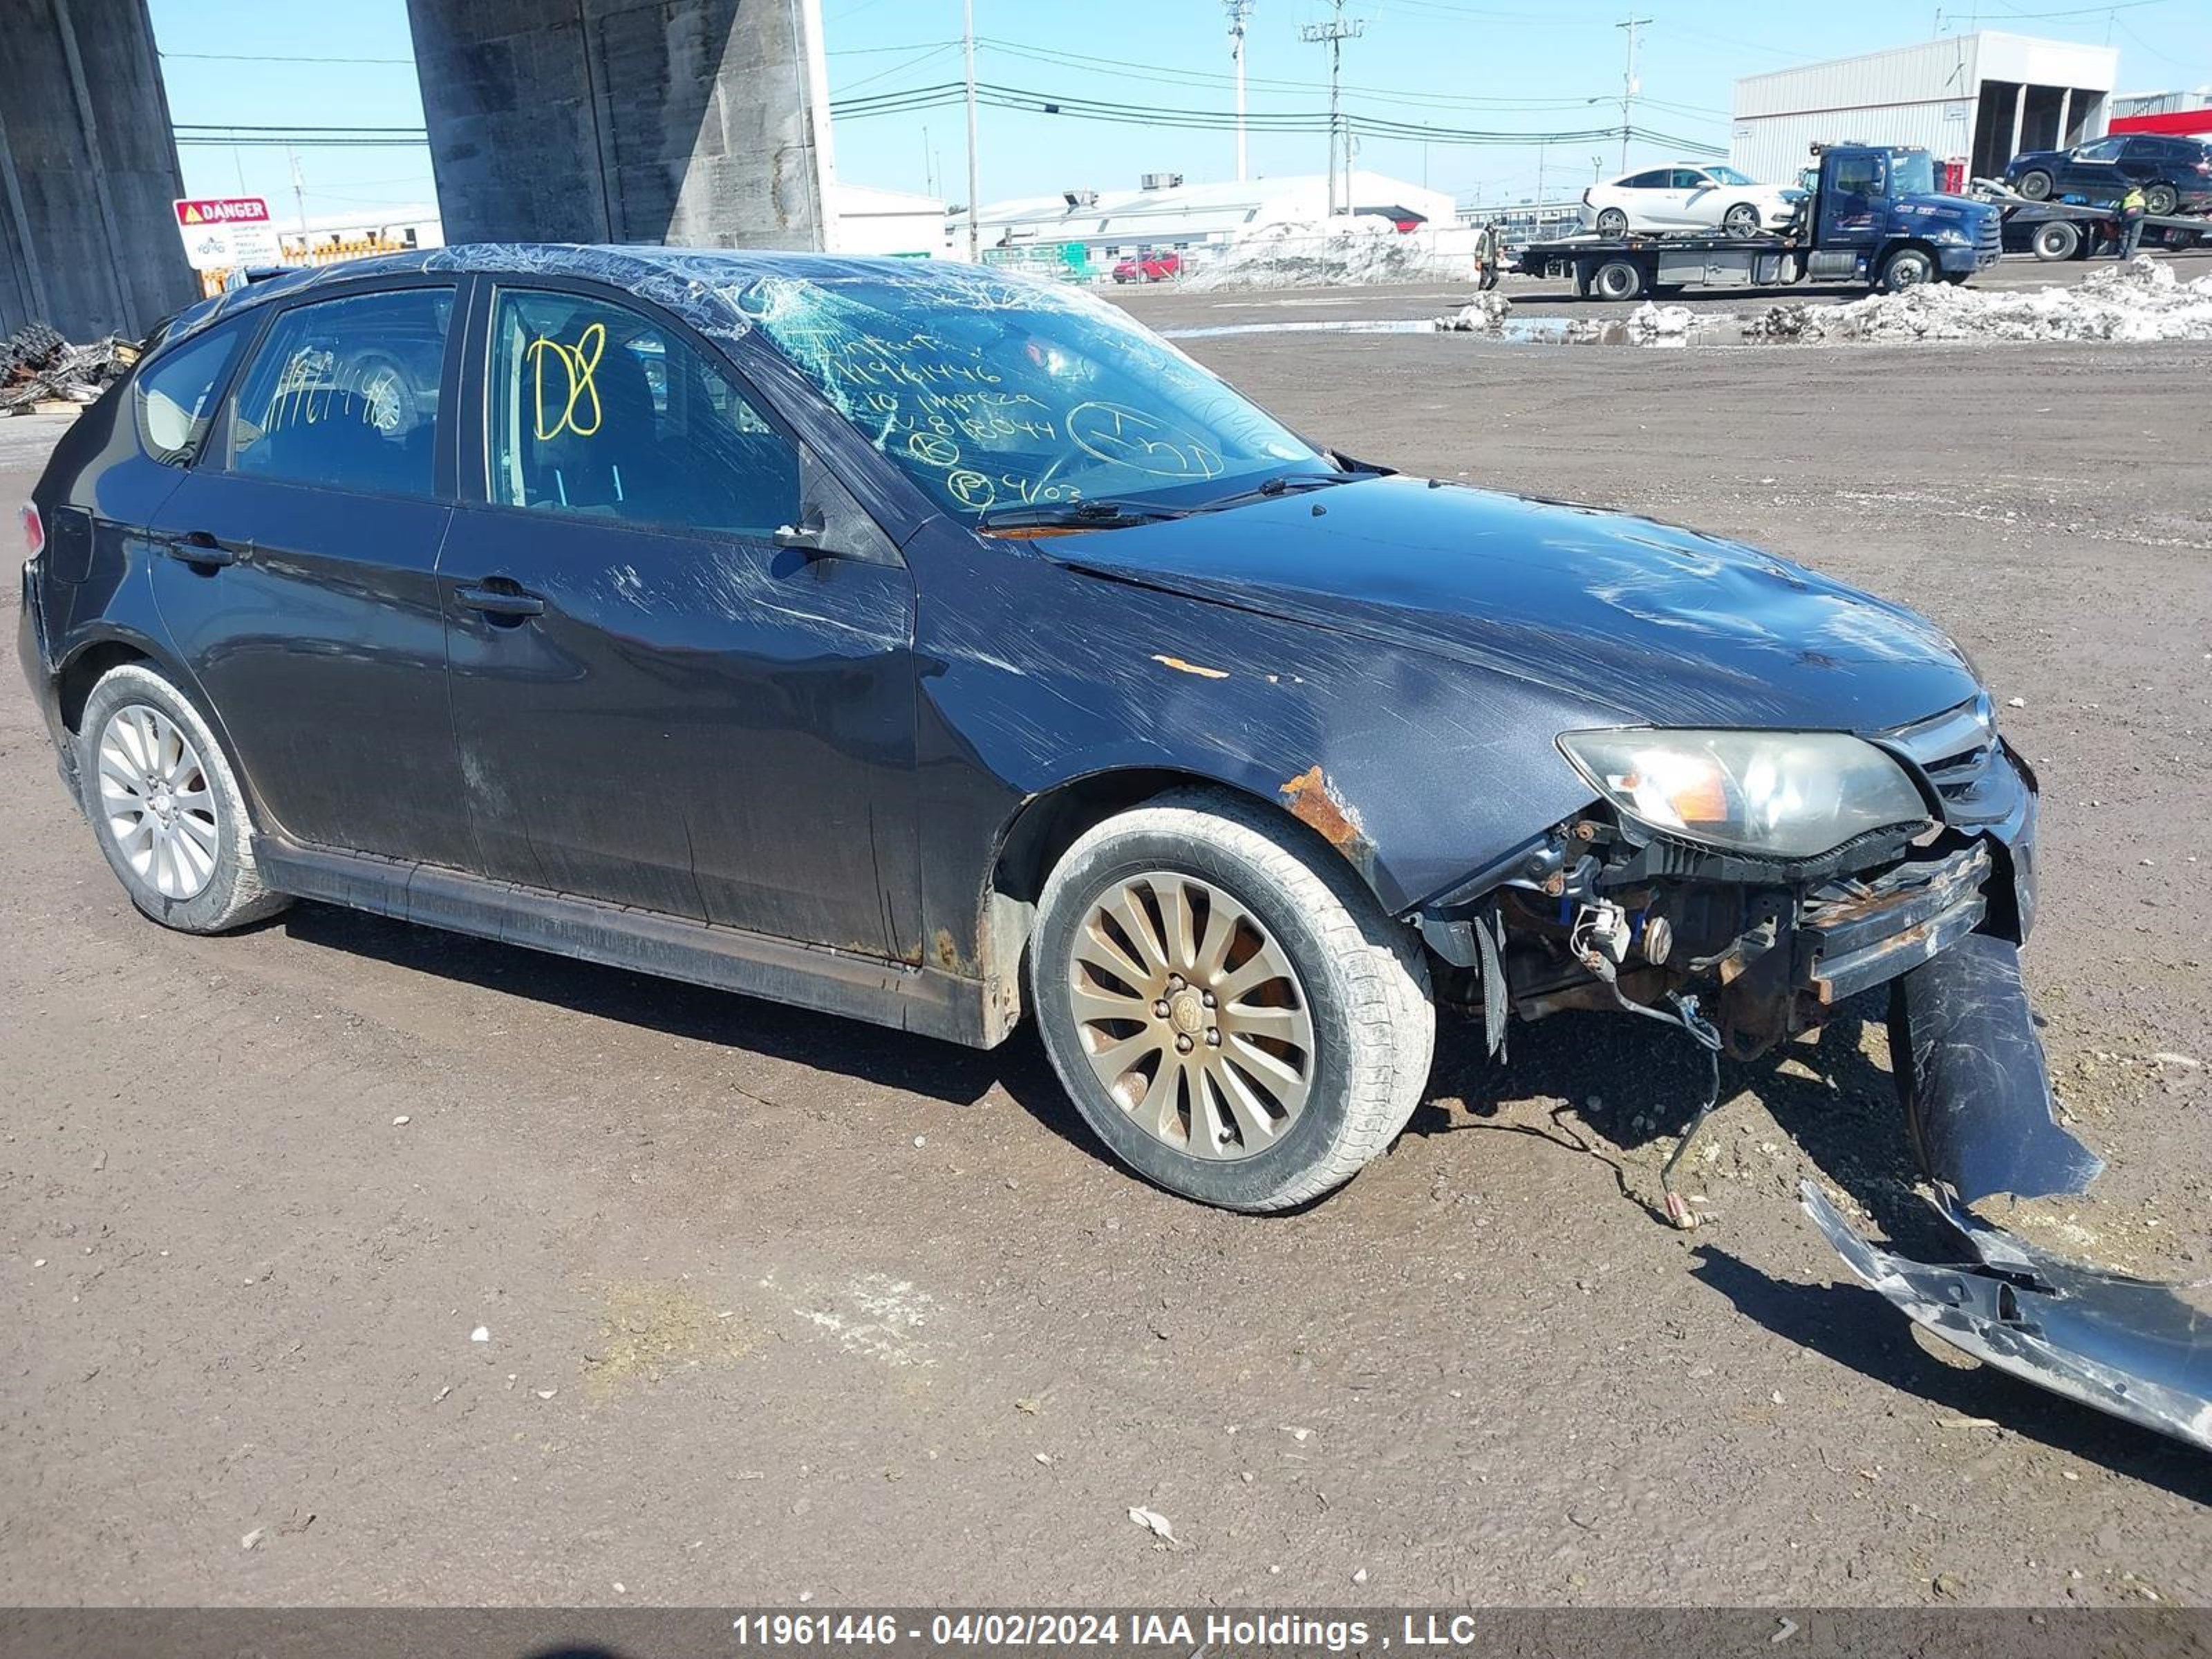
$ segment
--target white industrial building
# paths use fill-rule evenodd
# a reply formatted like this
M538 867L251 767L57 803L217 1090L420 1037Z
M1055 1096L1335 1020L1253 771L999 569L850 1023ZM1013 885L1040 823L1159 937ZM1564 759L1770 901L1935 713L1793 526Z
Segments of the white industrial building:
M2069 147L2104 135L2120 54L2117 49L1986 31L1739 79L1735 83L1730 161L1754 179L1793 180L1816 142L1860 142L1925 148L1940 161L1957 161L1969 177L1999 174L2011 156L2024 149Z
M1139 188L1114 191L1073 190L1054 196L1019 198L983 205L977 219L983 250L1054 249L1073 265L1078 247L1090 261L1115 260L1146 251L1179 250L1230 240L1249 228L1274 224L1316 222L1328 218L1329 189L1326 174L1258 178L1241 182L1186 185L1180 174L1150 174ZM1367 171L1351 173L1351 198L1354 213L1420 217L1440 228L1456 222L1450 194ZM966 216L956 214L949 223L953 247L964 256L967 237Z
M836 222L835 248L847 254L936 258L946 253L945 203L939 198L859 185L836 179L829 185L830 204Z

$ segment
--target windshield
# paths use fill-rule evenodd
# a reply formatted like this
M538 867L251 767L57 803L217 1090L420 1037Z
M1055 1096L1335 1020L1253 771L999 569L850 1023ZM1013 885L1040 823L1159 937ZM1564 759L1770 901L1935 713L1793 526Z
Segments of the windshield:
M884 277L762 278L735 296L757 328L860 431L949 513L971 521L990 514L1110 498L1188 507L1250 489L1274 477L1334 471L1333 464L1211 374L1112 307L1079 293L981 271L928 275L908 283Z
M1928 152L1904 151L1893 154L1892 194L1897 196L1924 195L1938 193L1932 156Z
M1729 167L1715 165L1707 167L1705 170L1713 179L1721 184L1733 185L1750 185L1755 184L1755 180Z

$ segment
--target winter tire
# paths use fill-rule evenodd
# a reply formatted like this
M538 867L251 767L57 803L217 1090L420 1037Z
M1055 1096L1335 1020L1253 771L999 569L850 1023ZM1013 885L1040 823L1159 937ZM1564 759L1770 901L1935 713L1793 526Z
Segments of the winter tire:
M1057 863L1042 892L1030 957L1030 992L1048 1054L1083 1118L1121 1160L1161 1187L1205 1203L1250 1212L1293 1207L1337 1188L1389 1146L1420 1100L1432 1054L1435 1020L1425 960L1413 937L1383 914L1348 865L1284 814L1233 797L1190 789L1175 792L1106 821L1079 838Z
M264 885L253 861L249 817L232 766L206 721L173 683L148 664L126 664L108 671L93 689L78 724L77 759L82 803L101 851L137 908L165 927L191 933L217 933L274 914L290 901Z

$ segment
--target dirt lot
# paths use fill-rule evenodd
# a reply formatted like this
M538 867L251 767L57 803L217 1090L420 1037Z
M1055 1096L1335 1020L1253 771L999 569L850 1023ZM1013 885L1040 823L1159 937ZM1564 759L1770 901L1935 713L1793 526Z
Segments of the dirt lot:
M1923 1350L1887 1304L1851 1285L1793 1200L1801 1173L1826 1179L1899 1237L1923 1241L1881 1038L1851 1024L1778 1066L1732 1070L1705 1176L1716 1224L1684 1237L1641 1207L1699 1077L1667 1036L1568 1018L1519 1034L1510 1070L1449 1036L1413 1131L1352 1187L1302 1216L1261 1221L1207 1212L1139 1186L1093 1150L1028 1036L988 1055L306 905L240 938L169 936L130 910L60 788L27 698L0 687L0 1322L10 1332L0 1407L0 1600L20 1602L1226 1601L2205 1603L2212 1595L2212 1460ZM1929 610L1972 650L2046 783L2045 914L2029 962L2066 1103L2112 1166L2097 1196L2045 1221L2078 1251L2163 1276L2212 1273L2212 887L2203 757L2212 720L2212 527L2203 506L2212 348L1622 349L1507 347L1462 337L1255 334L1191 347L1312 434L1408 468L1647 512L1754 540ZM1422 297L1267 295L1253 314L1427 315ZM55 426L0 422L0 498L19 499ZM1152 321L1222 320L1226 297L1138 294L1131 306ZM1182 1547L1164 1548L1127 1517L1133 1504L1170 1516Z

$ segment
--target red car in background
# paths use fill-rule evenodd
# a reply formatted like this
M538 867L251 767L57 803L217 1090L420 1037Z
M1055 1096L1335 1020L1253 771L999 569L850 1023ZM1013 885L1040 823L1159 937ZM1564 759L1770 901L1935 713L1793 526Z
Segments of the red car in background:
M1111 275L1116 283L1164 281L1179 275L1181 270L1180 253L1176 252L1155 252L1145 251L1130 258L1123 259L1114 267Z

